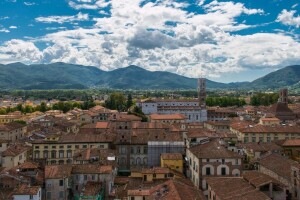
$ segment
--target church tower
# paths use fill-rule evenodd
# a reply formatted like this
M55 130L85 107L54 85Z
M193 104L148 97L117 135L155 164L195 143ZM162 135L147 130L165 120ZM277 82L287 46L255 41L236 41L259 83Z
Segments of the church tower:
M206 79L204 78L199 78L198 81L198 94L199 106L203 108L207 107L206 106Z
M283 104L288 104L288 89L284 88L285 89L280 89L279 93L279 97L278 102L285 103Z

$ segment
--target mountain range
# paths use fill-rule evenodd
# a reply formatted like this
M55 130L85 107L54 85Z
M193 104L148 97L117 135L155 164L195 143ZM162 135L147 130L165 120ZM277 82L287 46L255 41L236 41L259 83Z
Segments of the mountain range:
M33 89L76 89L99 88L126 89L195 89L197 86L197 79L181 76L173 73L160 71L151 72L137 66L130 66L110 71L104 71L92 66L85 66L61 63L27 65L20 63L14 63L5 65L0 64L0 90L22 89L26 90ZM283 68L251 82L221 83L207 80L207 89L274 89L296 85L300 82L300 64Z

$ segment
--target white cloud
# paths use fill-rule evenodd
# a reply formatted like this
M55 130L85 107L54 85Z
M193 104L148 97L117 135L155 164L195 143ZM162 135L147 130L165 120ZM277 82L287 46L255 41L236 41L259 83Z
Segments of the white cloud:
M154 2L139 0L111 0L111 2L90 0L69 1L81 6L73 9L82 9L86 5L93 6L96 12L107 11L109 15L93 18L95 25L89 29L78 28L74 30L56 29L58 31L38 38L32 39L28 42L16 41L0 46L0 59L4 57L5 62L17 59L39 63L65 62L90 66L96 66L104 70L110 70L134 64L150 70L158 70L169 71L192 77L197 77L201 74L210 77L216 77L227 72L236 72L250 68L275 68L300 62L300 44L291 36L282 34L260 33L242 36L232 34L232 32L251 28L256 25L248 25L247 20L239 24L236 18L242 15L264 14L264 10L247 8L241 3L214 1L208 4L202 3L205 13L200 14L187 12L183 8L187 4L179 4L171 0ZM59 23L80 21L77 16L51 16L40 21L49 23L54 22ZM48 44L47 48L40 50L34 46L36 42ZM109 11L101 8L109 3L111 5ZM47 27L48 31L54 27ZM17 57L18 53L24 57Z
M4 33L8 33L11 32L7 29L5 28L1 28L0 26L0 34L1 32Z
M0 20L5 20L10 18L7 16L3 16L5 17L0 17Z
M8 28L13 29L17 29L19 27L15 26L11 26Z
M70 22L81 21L85 21L89 20L89 15L87 14L82 14L80 11L77 15L73 16L57 16L39 17L34 19L38 22L47 23L57 23L61 24Z
M28 6L32 6L37 4L34 2L24 2L24 5Z
M73 0L75 1L70 0L68 3L71 8L78 10L83 9L94 10L104 8L108 6L111 3L104 0Z
M295 16L296 12L296 10L287 11L285 8L278 16L276 21L279 22L280 22L285 25L294 26L297 28L299 28L300 26L300 16Z

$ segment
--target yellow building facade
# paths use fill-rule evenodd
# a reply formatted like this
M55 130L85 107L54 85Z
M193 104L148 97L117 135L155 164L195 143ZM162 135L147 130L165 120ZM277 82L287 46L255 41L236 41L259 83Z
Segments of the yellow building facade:
M161 167L167 167L169 168L177 171L183 173L183 159L182 154L178 153L165 153L160 155L162 156L160 157L161 161Z

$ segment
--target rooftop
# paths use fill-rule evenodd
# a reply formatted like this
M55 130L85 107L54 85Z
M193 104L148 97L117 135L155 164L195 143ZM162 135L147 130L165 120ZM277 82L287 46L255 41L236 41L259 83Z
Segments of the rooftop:
M184 120L188 118L185 115L181 114L151 114L150 116L151 120Z
M218 139L214 139L208 143L196 145L190 148L189 147L189 151L193 153L197 158L213 158L217 159L226 158L242 158L240 157L242 156L235 152L227 150L225 147L220 144Z
M162 153L161 156L162 159L167 160L181 160L183 159L182 154L178 153Z
M72 170L72 166L70 165L46 165L45 168L45 179L59 179L65 177L69 177L71 174Z
M219 199L226 200L242 200L240 199L247 200L269 200L270 198L263 193L257 190L256 189L256 188L251 185L241 177L208 177L210 178L206 178L207 183L216 194L217 195Z
M30 186L26 184L21 184L15 191L14 189L13 195L37 195L38 191L42 188L39 186Z

